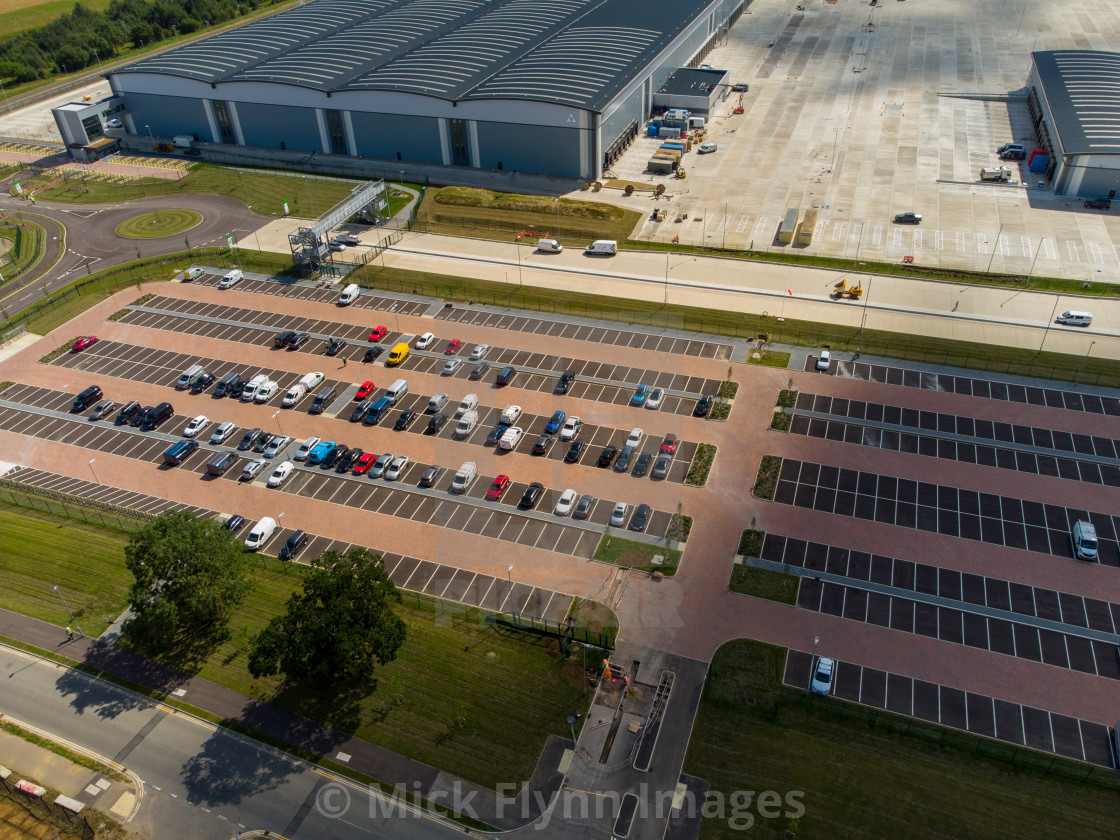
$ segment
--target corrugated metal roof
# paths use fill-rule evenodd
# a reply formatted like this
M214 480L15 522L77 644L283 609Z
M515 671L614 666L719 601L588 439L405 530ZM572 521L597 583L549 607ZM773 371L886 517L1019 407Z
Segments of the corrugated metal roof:
M1032 56L1054 118L1063 149L1068 154L1120 154L1120 54L1100 51L1067 50L1034 52Z
M319 0L135 63L115 72L153 73L184 77L216 84L235 81L272 82L329 91L358 90L402 91L456 101L501 98L536 100L595 110L603 107L666 44L707 9L712 0Z

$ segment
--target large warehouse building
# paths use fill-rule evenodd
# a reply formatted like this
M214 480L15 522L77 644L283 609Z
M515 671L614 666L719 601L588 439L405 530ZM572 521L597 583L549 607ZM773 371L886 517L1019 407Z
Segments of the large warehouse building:
M1028 81L1028 105L1040 148L1048 157L1045 170L1057 194L1087 197L1114 197L1120 187L1120 54L1101 51L1065 50L1032 52L1032 65Z
M744 0L318 0L127 66L108 75L113 93L122 97L127 109L120 115L131 134L192 135L205 142L429 164L536 173L596 179L636 135L651 111L654 94L675 69L699 62L742 11Z

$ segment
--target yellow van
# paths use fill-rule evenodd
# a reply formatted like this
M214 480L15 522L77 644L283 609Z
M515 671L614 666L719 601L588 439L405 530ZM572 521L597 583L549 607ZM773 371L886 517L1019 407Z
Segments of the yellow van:
M409 345L405 342L398 342L391 350L388 357L387 364L391 366L399 365L406 359L410 351Z

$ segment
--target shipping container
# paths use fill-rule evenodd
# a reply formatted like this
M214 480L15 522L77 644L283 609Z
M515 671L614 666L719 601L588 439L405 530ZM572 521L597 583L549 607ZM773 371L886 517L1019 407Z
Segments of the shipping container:
M799 208L789 208L786 212L777 234L777 242L785 244L791 243L797 228L799 213Z
M803 246L811 245L817 222L818 210L814 208L807 210L798 228L796 236L796 244Z

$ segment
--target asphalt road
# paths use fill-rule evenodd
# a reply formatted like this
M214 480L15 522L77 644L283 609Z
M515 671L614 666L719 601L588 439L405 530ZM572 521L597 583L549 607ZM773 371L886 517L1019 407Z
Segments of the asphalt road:
M65 251L55 265L60 245L57 231L48 230L47 257L31 272L19 280L12 291L0 291L0 303L10 316L43 298L43 288L52 291L87 274L137 259L137 249L144 257L185 250L187 236L192 247L220 244L226 233L233 232L240 239L273 219L250 211L242 201L230 197L206 194L180 194L118 203L86 205L41 201L32 206L28 202L6 196L0 198L0 212L20 212L47 217L66 228ZM203 221L189 231L152 239L136 240L119 237L115 232L117 225L131 217L156 210L179 208L194 210L203 216Z
M146 837L166 836L167 825L176 825L180 836L225 840L245 828L268 829L283 836L311 840L376 837L433 840L462 836L462 830L416 814L385 813L391 803L370 796L362 786L333 780L309 764L223 729L175 711L117 686L13 648L0 647L0 679L6 689L0 693L0 713L38 727L127 767L144 781L143 805L129 828Z

